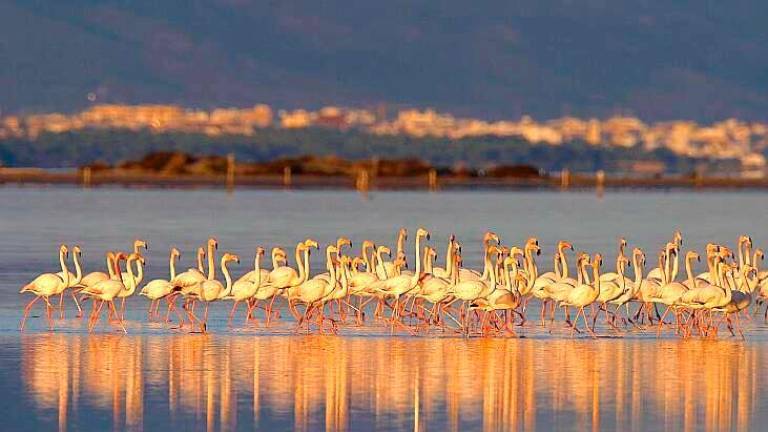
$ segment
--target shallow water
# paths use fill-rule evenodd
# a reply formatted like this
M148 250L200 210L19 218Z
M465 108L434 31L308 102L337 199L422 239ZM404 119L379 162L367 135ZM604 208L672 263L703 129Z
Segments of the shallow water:
M578 250L604 253L607 267L613 262L618 235L653 255L676 228L684 231L684 249L701 247L709 241L733 244L739 234L750 233L758 247L764 244L768 205L763 194L754 192L610 192L600 199L590 193L510 192L373 193L367 201L348 191L238 191L231 195L216 190L153 190L2 187L0 191L0 288L0 389L3 393L0 414L10 429L149 430L307 429L352 430L423 429L427 430L596 429L755 429L768 420L768 390L764 390L768 334L761 318L745 324L747 340L731 339L726 331L718 340L680 340L667 331L658 340L654 331L617 333L599 325L597 341L578 334L574 339L558 322L552 328L538 326L536 305L528 312L532 320L517 332L525 338L467 339L437 332L414 336L393 336L381 325L363 329L343 327L340 336L294 335L292 325L284 320L269 330L238 324L227 330L225 304L211 308L211 335L191 335L144 323L147 301L136 296L128 301L128 336L119 335L105 325L89 335L68 304L67 320L56 322L58 330L49 334L41 316L31 318L29 330L20 336L17 328L24 300L17 289L41 271L56 271L56 247L60 242L82 245L86 271L101 269L105 249L127 249L135 237L149 240L147 279L167 276L167 250L174 245L183 251L182 267L193 265L193 250L211 234L219 238L220 250L238 252L244 261L232 271L237 275L249 268L255 246L292 245L310 235L324 244L345 233L358 245L365 238L392 245L397 228L423 226L433 231L433 243L443 254L446 237L453 232L464 244L465 265L479 267L480 238L485 229L494 229L507 244L522 243L527 236L538 235L544 249L539 265L549 270L553 245L560 238L572 240ZM313 269L322 267L322 257L313 256Z

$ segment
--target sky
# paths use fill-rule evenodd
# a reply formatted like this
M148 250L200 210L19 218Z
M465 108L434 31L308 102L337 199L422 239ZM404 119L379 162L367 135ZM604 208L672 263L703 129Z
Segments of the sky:
M496 119L531 115L539 120L569 115L593 118L627 113L649 121L685 119L707 122L730 117L768 121L768 1L707 2L498 0L470 2L463 0L432 1L394 0L319 1L175 0L40 1L0 0L0 114L80 110L93 103L173 103L191 107L248 106L263 102L278 108L316 107L333 104L361 107L432 107L460 115Z

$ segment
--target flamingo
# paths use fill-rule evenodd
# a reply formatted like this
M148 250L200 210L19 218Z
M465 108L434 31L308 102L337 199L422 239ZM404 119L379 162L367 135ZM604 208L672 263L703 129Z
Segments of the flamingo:
M99 316L104 303L108 303L108 307L111 314L117 317L117 322L124 333L127 333L122 317L118 313L114 304L114 299L118 296L120 292L127 289L124 282L121 278L115 278L96 283L92 286L84 288L81 293L91 297L98 302L98 306L94 310L89 321L89 331L92 331L99 319ZM139 260L143 264L143 257L135 252L127 256L126 264L126 268L128 275L128 284L135 284L136 278L133 272L132 265L133 261ZM115 261L115 275L121 274L119 264L121 255L120 253Z
M338 248L333 245L326 246L326 261L329 277L315 277L307 280L296 288L294 295L294 299L299 302L304 303L306 307L303 316L299 319L295 331L299 331L311 311L315 308L320 307L320 315L319 322L321 331L324 320L330 320L334 331L336 327L335 319L324 317L323 311L322 300L329 296L336 286L337 282L337 275L333 255L338 253ZM309 324L306 329L309 331Z
M72 253L73 263L77 274L72 274L70 271L68 275L68 285L61 291L59 301L60 318L64 319L64 309L63 305L64 293L68 288L71 296L78 310L77 318L82 317L82 310L80 305L74 292L74 288L78 286L83 277L81 265L79 259L81 256L81 248L77 245L72 248ZM65 275L61 271L56 274L63 279Z
M402 295L408 293L416 287L421 277L422 264L421 259L421 238L429 240L430 234L426 229L418 228L415 238L415 270L412 275L402 274L392 277L374 284L374 289L387 297L393 297L395 301L390 319L391 321L391 331L394 331L395 324L404 325L400 321L400 300Z
M147 283L141 290L139 294L145 296L151 300L148 312L148 319L152 320L153 310L154 305L154 313L157 314L159 308L160 300L164 298L167 300L172 293L174 287L172 281L176 275L175 263L180 257L180 251L175 247L170 250L169 267L169 279L155 279ZM171 304L169 300L169 305Z
M561 306L569 306L578 308L578 310L572 326L572 333L577 327L579 315L583 317L587 331L595 338L594 329L590 327L587 321L584 308L592 304L599 298L601 287L601 283L599 270L602 260L601 254L595 254L592 264L593 270L593 284L583 283L573 288L568 294L567 298L560 303Z
M242 301L248 302L256 293L261 285L262 272L260 266L260 261L265 252L262 247L257 247L254 262L254 270L246 274L240 278L233 284L230 295L226 298L234 300L233 306L229 315L228 325L231 325L238 303ZM246 304L247 307L246 320L247 323L251 308L249 304ZM251 274L256 278L251 280Z
M205 303L204 315L202 320L196 317L193 312L190 312L191 319L198 322L201 334L207 332L208 311L210 303L223 299L230 295L232 288L232 280L227 267L228 262L234 262L239 263L239 257L231 253L226 253L221 257L220 266L225 279L226 285L217 280L212 277L199 284L198 288L188 294L194 299L198 299ZM209 267L209 275L212 274Z
M44 273L39 275L21 289L20 294L27 292L32 292L35 296L27 305L24 309L23 317L20 326L20 331L24 331L25 322L32 307L37 300L42 299L46 304L46 315L50 330L53 326L50 312L52 307L49 300L50 297L64 290L69 284L70 273L66 266L65 259L68 255L68 249L66 245L62 244L59 248L59 260L61 268L61 275L54 273Z

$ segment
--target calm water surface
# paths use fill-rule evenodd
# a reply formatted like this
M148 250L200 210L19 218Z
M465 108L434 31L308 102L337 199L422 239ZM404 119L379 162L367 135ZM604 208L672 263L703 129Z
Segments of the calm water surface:
M685 235L684 249L701 249L708 240L732 244L740 233L750 233L759 247L765 245L768 202L764 194L751 192L672 192L610 193L599 199L590 193L514 192L373 193L366 201L353 192L216 191L38 188L0 187L0 371L0 413L6 430L291 430L481 430L559 430L758 429L768 421L768 331L760 318L746 324L746 342L721 335L720 340L678 340L668 333L657 339L654 332L617 334L599 327L600 339L570 338L560 327L550 332L532 322L520 331L521 339L466 339L440 334L390 337L375 329L344 328L340 336L292 335L290 322L269 330L239 326L226 330L224 305L212 308L211 335L175 333L158 324L144 324L145 299L130 298L127 337L104 327L89 335L70 310L67 319L57 322L58 332L48 333L40 316L31 319L29 331L20 336L17 328L24 300L17 289L41 271L57 270L56 246L61 242L82 245L86 271L101 269L105 249L128 248L135 237L149 240L147 279L167 276L167 251L173 245L182 250L182 266L193 265L193 250L211 234L219 239L221 251L232 251L244 258L235 275L247 271L255 246L290 246L310 235L325 244L343 232L357 244L365 238L392 245L397 228L423 226L433 231L433 245L442 250L451 232L463 241L466 265L480 267L480 238L485 229L494 229L506 243L522 243L527 236L538 235L545 250L539 265L548 269L555 241L569 238L579 250L603 252L612 263L619 234L648 251L656 251L677 228ZM313 257L313 269L322 267L322 257Z

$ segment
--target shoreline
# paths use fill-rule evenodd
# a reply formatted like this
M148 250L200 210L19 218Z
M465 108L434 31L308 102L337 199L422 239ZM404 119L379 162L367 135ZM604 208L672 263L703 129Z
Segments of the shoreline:
M447 176L434 178L427 176L370 178L365 186L361 186L356 178L348 176L323 176L294 174L288 179L279 175L247 176L236 176L232 179L226 175L163 175L151 173L92 173L88 178L81 172L50 172L42 169L28 168L0 168L0 184L33 185L66 185L90 187L113 186L148 188L226 188L263 189L334 189L367 191L380 190L475 190L536 189L555 190L614 189L679 189L692 190L735 189L758 190L768 189L768 178L751 179L747 178L671 176L656 178L617 177L573 174L565 181L559 176L533 178L503 177L496 178Z

